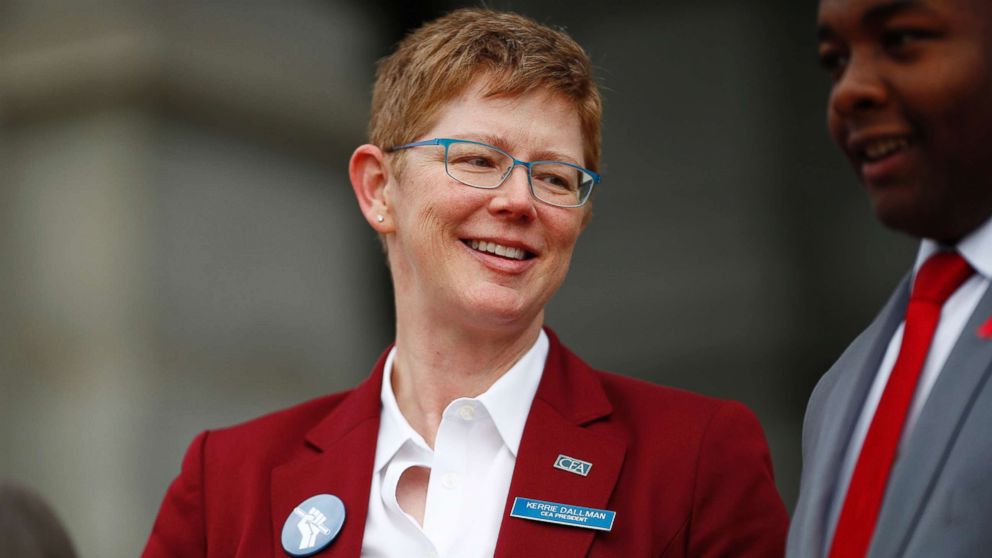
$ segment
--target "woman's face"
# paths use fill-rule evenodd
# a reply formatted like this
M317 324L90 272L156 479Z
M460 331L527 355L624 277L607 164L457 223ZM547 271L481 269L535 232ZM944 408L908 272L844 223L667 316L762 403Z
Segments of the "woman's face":
M525 167L517 167L499 188L490 190L468 187L447 176L444 166L444 149L438 145L406 150L402 174L389 180L383 193L395 229L386 239L399 312L413 312L421 318L430 317L475 328L526 327L543 320L543 308L565 278L576 241L582 229L586 208L560 208L540 202L531 195ZM434 126L418 139L445 138L477 140L499 147L522 161L561 160L585 166L579 116L573 105L565 98L540 90L513 97L483 97L478 82L441 108Z

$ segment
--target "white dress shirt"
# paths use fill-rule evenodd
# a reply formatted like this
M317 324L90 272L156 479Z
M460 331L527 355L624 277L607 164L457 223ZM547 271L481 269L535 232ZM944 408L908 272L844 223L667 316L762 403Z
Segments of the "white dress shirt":
M956 249L975 270L974 274L946 301L917 385L902 434L900 443L904 443L914 426L933 387L936 382L953 347L982 296L986 291L992 277L992 218L958 243ZM868 394L852 435L843 463L831 509L828 536L825 540L829 549L847 490L866 435L900 350L904 327L904 321L898 327L888 345L887 349ZM928 258L942 248L934 241L925 238L921 244L914 268L914 275Z
M369 503L361 556L365 558L396 557L445 557L460 558L491 557L494 552L517 453L526 420L544 368L549 346L548 338L542 329L534 346L484 393L475 398L460 398L451 402L444 410L433 451L400 412L391 383L391 375L396 349L391 350L385 363L381 395L382 407ZM402 510L397 501L396 489L402 473L413 466L430 467L423 526Z

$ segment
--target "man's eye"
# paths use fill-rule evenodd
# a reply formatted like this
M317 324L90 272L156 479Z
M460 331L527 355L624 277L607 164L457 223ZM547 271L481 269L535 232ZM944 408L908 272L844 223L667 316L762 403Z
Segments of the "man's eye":
M842 73L848 62L848 55L838 50L822 51L819 55L819 62L821 67L829 73L835 79Z
M889 49L896 49L907 46L929 37L929 33L923 30L915 29L891 29L882 33L882 42L885 47Z

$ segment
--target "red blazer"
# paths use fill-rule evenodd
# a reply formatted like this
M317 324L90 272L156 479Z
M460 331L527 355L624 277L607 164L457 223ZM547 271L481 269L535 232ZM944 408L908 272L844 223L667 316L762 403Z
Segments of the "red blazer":
M556 558L601 557L782 557L788 516L775 487L767 445L757 419L743 406L590 369L549 331L550 345L546 366L522 435L494 557L499 558L550 556ZM316 494L329 493L342 498L348 516L339 535L318 558L360 557L379 424L383 355L367 380L351 391L330 395L232 427L200 434L190 446L177 479L168 488L143 557L286 557L279 540L283 523L297 504ZM516 496L616 511L612 532L605 532L508 517L512 502ZM560 453L593 463L587 478L552 467Z

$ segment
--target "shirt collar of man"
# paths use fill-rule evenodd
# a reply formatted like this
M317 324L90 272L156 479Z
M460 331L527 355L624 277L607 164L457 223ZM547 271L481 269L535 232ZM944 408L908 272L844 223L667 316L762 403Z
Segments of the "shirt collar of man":
M988 218L983 224L959 241L955 247L968 263L975 269L977 274L986 279L992 278L992 218ZM945 247L932 239L924 239L921 244L914 268L914 274L932 254Z
M485 392L474 399L483 405L491 418L504 443L512 454L516 456L530 408L544 369L549 347L548 337L542 328L535 344L502 376ZM423 451L431 452L422 436L413 429L400 411L391 384L391 373L396 351L395 345L388 354L384 367L381 394L382 412L374 468L375 472L381 471L405 443L409 442Z

